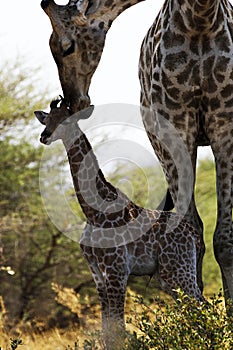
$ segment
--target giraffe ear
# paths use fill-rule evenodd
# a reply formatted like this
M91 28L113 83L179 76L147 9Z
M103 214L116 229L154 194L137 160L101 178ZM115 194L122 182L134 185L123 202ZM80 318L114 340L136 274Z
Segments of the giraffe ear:
M94 105L90 105L90 106L80 111L79 114L78 118L79 120L84 119L88 119L92 114L94 110Z
M94 110L94 106L92 105L90 105L90 106L80 111L75 113L63 121L62 125L68 125L68 124L77 122L82 119L88 119L92 114Z
M45 119L47 118L48 114L48 113L41 111L35 111L34 113L36 117L39 121L41 124L45 125Z
M87 21L86 12L89 5L89 1L87 0L80 0L76 1L70 1L68 5L71 6L76 6L77 11L77 15L73 16L72 19L74 23L78 26L82 26L86 25Z
M97 1L91 0L89 0L88 13L89 14L95 13L99 7L100 5L100 0L95 0Z

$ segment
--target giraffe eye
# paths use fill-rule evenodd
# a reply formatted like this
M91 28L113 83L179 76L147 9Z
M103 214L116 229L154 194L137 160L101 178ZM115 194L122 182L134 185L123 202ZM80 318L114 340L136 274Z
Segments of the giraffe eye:
M75 42L73 39L71 42L71 45L63 51L63 57L65 57L73 53L74 53L75 49Z

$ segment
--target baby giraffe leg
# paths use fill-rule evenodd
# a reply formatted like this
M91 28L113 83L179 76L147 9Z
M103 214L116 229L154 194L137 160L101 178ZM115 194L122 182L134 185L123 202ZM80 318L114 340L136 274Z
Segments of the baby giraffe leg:
M124 249L120 248L109 249L107 250L81 246L83 253L88 262L98 292L101 305L102 317L102 325L103 335L106 347L106 350L120 350L123 348L125 327L124 322L124 306L127 283L129 273L127 266L127 261Z
M123 348L124 342L125 322L124 324L124 307L126 291L127 282L128 276L124 276L113 273L113 274L107 274L105 283L107 294L109 308L108 313L108 328L104 335L106 346L108 350L120 350Z
M102 323L102 327L103 335L108 329L109 307L108 298L104 279L102 274L95 259L94 260L91 264L89 264L96 287L99 297L101 308Z

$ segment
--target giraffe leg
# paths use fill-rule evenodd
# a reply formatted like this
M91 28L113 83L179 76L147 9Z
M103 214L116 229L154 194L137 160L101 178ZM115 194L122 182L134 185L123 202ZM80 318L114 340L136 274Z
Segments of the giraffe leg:
M101 307L102 327L103 334L105 334L109 327L108 323L109 313L109 306L107 292L104 279L102 274L97 263L96 264L96 259L93 259L92 263L90 263L90 259L88 259L89 264L89 268L91 269L92 274L96 287L99 297Z
M94 279L99 296L101 305L102 317L102 323L103 335L106 347L106 350L121 350L124 342L124 332L125 328L124 321L124 305L128 275L129 275L127 258L126 257L124 247L118 247L106 250L105 249L93 248L80 245L84 255L92 272L93 279Z
M203 301L205 300L199 287L197 282L196 247L195 238L184 231L181 236L179 231L176 236L176 233L174 233L175 238L174 238L173 242L169 244L169 247L163 247L159 254L159 271L158 275L161 286L163 290L167 292L176 299L177 297L177 289L179 288L189 296L194 298L199 301ZM169 248L169 260L167 257L167 251ZM180 236L181 237L180 241L176 238Z
M147 108L141 108L142 118L149 138L157 156L163 168L168 184L171 195L177 212L190 222L196 229L200 235L201 243L201 249L200 256L204 256L205 248L203 237L203 225L195 204L194 191L195 182L196 164L197 148L196 141L198 133L198 126L193 125L195 118L194 112L181 111L179 116L169 114L169 111L158 111L152 112ZM202 259L200 259L197 272L198 278L198 283L201 290L203 289L202 276Z
M222 276L225 300L231 300L233 303L233 234L232 211L232 175L227 176L225 177L226 174L223 169L219 169L219 164L216 164L217 180L218 211L217 219L217 223L214 235L214 250L216 259L220 267L221 272ZM232 168L231 173L233 169L233 162L231 166ZM233 306L231 312L233 312Z
M180 110L178 115L174 115L166 110L156 110L151 111L149 107L141 107L141 112L144 125L149 138L156 155L160 161L168 183L169 189L172 199L167 205L172 208L172 200L174 203L176 211L184 216L197 230L201 236L204 228L196 207L194 197L194 192L196 169L197 146L198 126L195 122L195 115L193 111L186 110L184 105L184 110Z
M103 274L99 267L99 264L97 256L95 254L95 249L92 248L82 244L80 244L80 247L91 271L93 279L95 283L96 287L99 297L101 307L102 325L102 330L104 335L106 333L105 332L108 328L108 321L109 309L107 293Z
M100 301L102 318L102 329L105 346L105 350L117 350L122 348L121 334L124 329L124 304L125 294L121 294L120 287L117 293L113 291L112 285L109 281L108 276L106 279L106 271L100 272L99 265L93 265L89 267L91 267L93 278L95 282Z
M169 190L167 190L165 197L163 199L156 209L158 210L167 211L172 211L170 210L174 209L174 204Z
M217 201L218 201L217 223L214 235L214 248L215 256L221 270L225 297L225 301L229 299L233 302L233 227L232 218L233 196L233 138L232 115L226 115L224 116L219 116L215 118L211 117L211 125L208 125L208 134L215 159L216 165ZM231 313L233 312L233 308L232 306Z
M128 273L126 277L126 275L118 274L114 272L114 273L106 275L105 283L107 294L109 308L108 311L108 329L105 333L105 342L108 350L120 350L123 348L124 342L125 325L124 320L124 308L126 289L128 277Z
M102 330L104 335L108 330L109 328L109 322L108 318L109 314L109 306L106 289L104 284L98 282L97 284L96 282L96 287L99 297L101 308L102 326Z

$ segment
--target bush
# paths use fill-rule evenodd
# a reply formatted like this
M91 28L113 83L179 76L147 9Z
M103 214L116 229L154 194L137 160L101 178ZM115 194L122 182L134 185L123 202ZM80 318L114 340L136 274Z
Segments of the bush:
M154 311L150 307L145 305L141 299L138 299L142 312L129 320L129 324L133 325L138 330L128 334L125 349L138 350L157 349L155 350L169 349L182 350L186 349L190 350L203 349L233 349L232 328L231 330L232 319L227 317L224 307L222 303L221 295L212 298L210 302L206 304L200 304L193 300L191 300L184 296L180 295L178 302L173 304L165 304L160 301L160 307Z
M204 350L208 349L219 350L226 350L233 349L232 326L233 319L226 314L221 293L216 297L211 298L210 302L201 304L180 293L179 297L177 302L165 301L162 299L158 298L153 306L146 305L144 301L141 297L136 297L134 305L134 309L131 313L131 318L127 320L128 325L127 328L132 330L125 333L125 346L120 350L146 350L150 349L159 350ZM89 335L89 337L83 341L83 350L104 350L103 340L100 332L96 332Z

